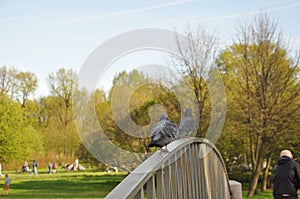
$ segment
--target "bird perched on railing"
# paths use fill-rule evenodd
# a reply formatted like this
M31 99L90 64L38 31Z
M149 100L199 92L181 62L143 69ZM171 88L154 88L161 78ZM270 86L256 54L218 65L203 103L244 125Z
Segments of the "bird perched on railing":
M152 130L151 135L151 141L148 146L148 148L153 147L160 147L162 152L168 152L168 150L166 146L167 145L173 141L177 139L177 135L178 129L176 124L172 121L167 118L165 113L164 112L161 116L159 121L155 125Z
M159 121L155 125L152 130L151 135L151 141L148 146L148 148L153 147L160 147L162 152L168 152L167 145L173 141L179 138L190 136L195 129L195 123L192 114L192 109L188 108L185 113L182 119L181 119L179 127L172 121L167 118L165 113L162 114Z
M191 135L195 130L195 122L192 113L192 109L190 108L188 108L185 113L179 124L177 137L182 137L191 136Z

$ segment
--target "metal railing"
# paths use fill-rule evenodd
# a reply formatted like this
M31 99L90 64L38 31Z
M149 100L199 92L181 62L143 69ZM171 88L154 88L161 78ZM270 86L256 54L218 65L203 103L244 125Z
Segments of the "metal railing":
M170 143L168 146L169 153L158 151L153 154L138 167L105 197L108 199L121 199L128 198L141 199L145 198L150 199L177 199L230 199L230 189L228 175L222 158L216 147L206 139L196 138L183 138Z

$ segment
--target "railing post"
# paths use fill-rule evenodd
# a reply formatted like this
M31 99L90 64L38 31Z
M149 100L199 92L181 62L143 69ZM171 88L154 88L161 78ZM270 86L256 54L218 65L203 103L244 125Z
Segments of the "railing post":
M231 199L242 199L242 188L241 183L238 182L233 180L229 180L229 181L231 192L232 196L231 194Z
M156 198L155 179L155 175L154 175L148 180L147 185L147 199L154 199Z

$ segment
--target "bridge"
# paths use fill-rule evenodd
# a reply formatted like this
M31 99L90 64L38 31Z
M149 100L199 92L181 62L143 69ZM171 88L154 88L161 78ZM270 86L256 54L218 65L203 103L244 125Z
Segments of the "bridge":
M212 143L206 139L200 138L183 138L170 143L167 147L170 152L168 153L157 151L147 159L110 192L105 199L123 199L127 198L142 199L146 198L149 199L208 199L242 199L241 188L241 184L235 181L230 181L228 177L225 165L220 153Z

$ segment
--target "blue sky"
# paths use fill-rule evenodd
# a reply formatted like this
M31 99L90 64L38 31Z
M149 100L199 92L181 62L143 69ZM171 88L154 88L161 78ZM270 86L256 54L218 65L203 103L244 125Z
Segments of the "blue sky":
M251 0L246 1L230 0L147 0L133 0L89 1L53 0L49 1L25 0L0 0L0 65L12 66L23 71L30 71L36 74L39 80L39 90L36 97L50 93L45 80L48 74L57 70L62 67L71 68L78 71L91 52L103 42L120 33L141 28L161 28L182 30L186 22L190 22L192 26L200 22L205 24L209 30L215 29L222 43L229 43L237 23L237 19L252 16L262 10L268 11L274 17L279 19L278 27L283 33L286 38L290 38L295 48L300 48L300 0Z

